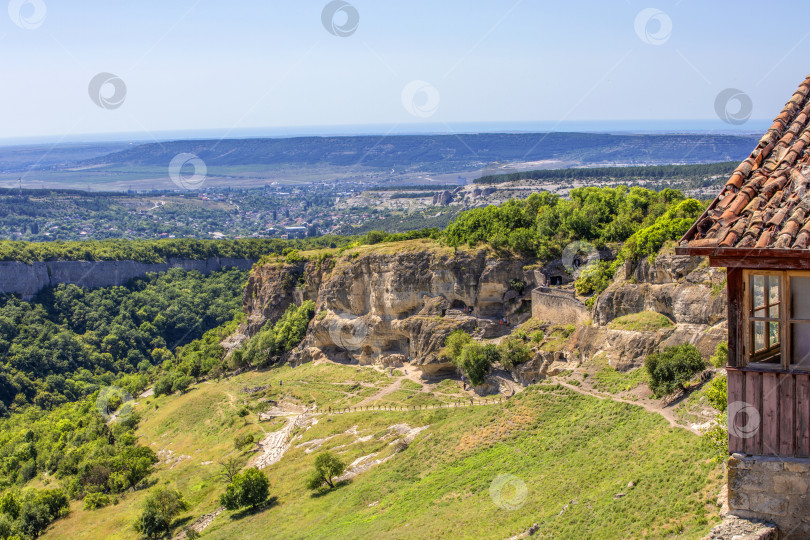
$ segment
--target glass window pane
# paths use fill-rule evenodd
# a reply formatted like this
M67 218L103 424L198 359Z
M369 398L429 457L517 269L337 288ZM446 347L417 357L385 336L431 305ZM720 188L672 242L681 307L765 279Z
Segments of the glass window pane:
M792 353L791 364L795 366L799 366L810 369L810 324L801 324L795 323L791 325L792 333L791 351Z
M790 291L791 301L791 318L798 319L810 319L810 276L791 276L791 283Z
M764 280L765 276L759 275L752 275L751 278L752 306L756 308L764 305Z
M754 321L752 324L752 330L754 338L754 352L762 351L765 347L765 322L759 321Z
M778 304L780 300L779 289L780 291L780 280L779 276L768 276L769 304Z
M779 332L779 323L775 322L769 322L770 330L770 336L769 345L772 346L778 345L780 341Z

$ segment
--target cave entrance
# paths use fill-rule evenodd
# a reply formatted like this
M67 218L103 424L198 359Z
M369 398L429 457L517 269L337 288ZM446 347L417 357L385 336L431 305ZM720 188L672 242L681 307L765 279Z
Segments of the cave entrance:
M452 302L450 309L465 311L466 313L468 307L466 303L461 300L457 299Z
M563 280L562 276L552 276L549 280L549 284L553 286L560 286L563 284Z

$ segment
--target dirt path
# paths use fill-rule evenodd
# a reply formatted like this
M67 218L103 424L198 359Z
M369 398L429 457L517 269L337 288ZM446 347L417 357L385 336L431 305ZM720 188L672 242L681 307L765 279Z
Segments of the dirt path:
M356 405L356 407L363 407L372 403L400 389L403 379L407 379L407 376L401 376L390 385L382 389L375 394L363 400Z
M642 401L633 401L621 398L611 394L604 394L593 390L575 386L563 381L555 380L554 382L568 389L584 395L587 395L601 399L608 399L619 402L641 407L650 412L658 414L667 420L672 427L685 429L698 435L703 435L700 431L690 426L684 425L678 422L673 411L659 404Z

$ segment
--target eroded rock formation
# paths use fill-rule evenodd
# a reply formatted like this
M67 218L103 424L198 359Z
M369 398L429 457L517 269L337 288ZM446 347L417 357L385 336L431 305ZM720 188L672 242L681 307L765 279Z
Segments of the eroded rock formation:
M523 270L527 260L495 258L488 250L458 251L433 246L417 250L394 250L389 248L365 249L359 256L287 265L265 265L254 269L245 292L245 306L248 317L244 333L251 336L267 321L277 319L290 303L313 299L316 303L316 313L303 343L290 357L291 362L300 363L323 357L339 361L366 364L377 362L395 364L399 354L428 373L452 368L450 364L438 354L448 333L459 328L482 337L495 337L510 328L499 324L502 317L507 317L511 323L520 322L529 316L529 292L534 285L534 273ZM511 285L519 282L525 284L520 295Z

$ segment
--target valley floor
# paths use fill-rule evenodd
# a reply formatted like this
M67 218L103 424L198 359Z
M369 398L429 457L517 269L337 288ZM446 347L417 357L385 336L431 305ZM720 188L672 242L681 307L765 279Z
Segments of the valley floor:
M700 538L719 520L715 500L723 480L722 468L695 432L709 414L698 390L682 402L666 406L650 398L639 371L623 374L601 365L580 366L527 389L503 379L503 395L481 398L463 390L455 379L421 380L414 368L384 370L325 362L247 372L225 379L201 383L182 396L140 396L137 409L143 417L137 435L162 458L151 480L178 488L191 505L177 522L176 533L195 523L206 538L509 538L537 525L536 538ZM87 512L74 502L70 516L55 523L45 538L138 538L132 526L146 494L146 489L125 495L117 505ZM235 456L264 468L271 482L272 504L255 512L219 512L218 496L224 491L220 460ZM329 449L350 465L340 484L331 492L313 494L304 487L316 455ZM247 433L253 434L257 444L243 454L234 449L233 437ZM246 407L247 417L238 415Z

